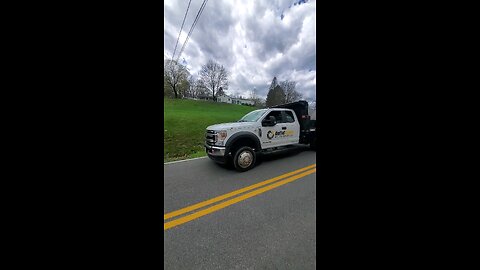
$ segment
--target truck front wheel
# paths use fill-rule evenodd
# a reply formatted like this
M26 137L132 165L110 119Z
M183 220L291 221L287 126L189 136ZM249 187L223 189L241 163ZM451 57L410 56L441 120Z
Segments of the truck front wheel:
M242 147L241 147L235 152L233 160L233 164L236 170L242 172L247 171L254 167L256 160L256 154L254 150L250 147L246 146Z

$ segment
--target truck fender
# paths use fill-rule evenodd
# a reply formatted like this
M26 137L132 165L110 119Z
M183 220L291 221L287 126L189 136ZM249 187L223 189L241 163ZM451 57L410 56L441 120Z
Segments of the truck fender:
M236 133L229 138L225 145L226 149L226 152L224 153L230 153L231 149L231 148L234 144L234 143L240 139L244 138L248 138L253 140L255 144L255 151L260 151L261 149L261 144L259 139L257 136L250 132L245 131L241 131L241 132Z

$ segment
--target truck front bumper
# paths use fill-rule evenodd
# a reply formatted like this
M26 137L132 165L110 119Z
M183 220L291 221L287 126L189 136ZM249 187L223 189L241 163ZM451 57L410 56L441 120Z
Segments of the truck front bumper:
M225 147L216 146L212 146L205 144L205 146L206 152L209 158L218 163L225 164L227 160L227 156L225 154Z

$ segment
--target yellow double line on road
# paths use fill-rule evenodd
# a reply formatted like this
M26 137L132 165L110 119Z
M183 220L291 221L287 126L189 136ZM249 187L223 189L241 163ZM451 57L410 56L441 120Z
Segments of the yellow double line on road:
M255 189L255 190L205 209L199 211L189 215L164 223L164 230L166 230L201 217L219 210L249 198L294 181L312 173L316 172L316 163L297 170L287 173L265 181L231 192L184 208L168 213L164 215L164 221L195 210L229 198L242 193Z

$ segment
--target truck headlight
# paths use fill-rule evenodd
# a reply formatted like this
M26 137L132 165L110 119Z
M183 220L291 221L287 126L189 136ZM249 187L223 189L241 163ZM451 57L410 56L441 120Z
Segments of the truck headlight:
M226 139L227 135L227 131L218 131L217 134L217 140L220 141L224 141Z

